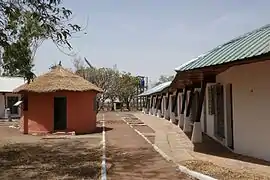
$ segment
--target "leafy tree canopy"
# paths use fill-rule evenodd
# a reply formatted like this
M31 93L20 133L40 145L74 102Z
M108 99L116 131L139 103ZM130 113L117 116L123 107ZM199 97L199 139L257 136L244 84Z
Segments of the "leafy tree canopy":
M33 62L33 58L38 47L44 40L49 39L53 41L58 47L63 47L72 48L72 47L69 41L73 33L80 31L81 27L75 24L71 24L69 20L72 14L71 10L67 9L62 6L62 0L2 0L0 3L0 51L2 55L1 65L6 75L18 75L26 77L29 81L33 76L32 69L34 65Z
M122 72L124 73L120 76L119 83L119 87L120 85L118 96L121 101L125 102L126 106L127 104L127 109L131 110L130 109L129 105L131 100L137 95L137 88L139 85L139 80L138 78L131 75L131 73L130 73Z
M139 79L131 74L132 73L124 72L119 72L115 65L113 68L103 68L89 67L85 67L81 58L76 58L73 62L75 69L76 73L104 90L102 94L102 96L98 97L99 102L101 103L100 106L102 107L106 99L110 99L112 101L116 101L114 100L118 99L126 104L126 105L129 110L129 105L130 103L134 98L137 94L137 88L139 84Z

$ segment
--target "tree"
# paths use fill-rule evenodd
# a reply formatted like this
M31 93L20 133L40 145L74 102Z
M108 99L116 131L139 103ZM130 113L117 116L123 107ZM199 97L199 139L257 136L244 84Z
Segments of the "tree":
M86 75L86 79L87 79L91 82L104 90L104 91L102 94L101 105L104 105L104 103L106 99L110 99L113 102L117 96L118 86L119 72L114 70L110 68L88 68L88 74Z
M75 72L86 79L90 82L96 85L104 90L103 94L97 97L100 104L99 109L103 108L105 100L110 99L112 103L113 102L118 98L118 99L126 104L128 110L129 108L130 110L130 103L137 94L137 88L139 84L139 80L138 78L131 75L131 73L124 72L120 73L115 64L112 68L97 68L92 66L90 67L85 67L83 62L81 58L77 58L73 59L73 64L75 68Z
M62 0L16 0L10 1L4 0L0 2L0 51L3 56L2 62L0 63L6 75L20 75L25 77L29 81L35 76L32 72L33 65L33 59L36 51L39 46L44 40L49 39L53 41L58 48L67 48L71 49L72 47L69 41L73 33L81 30L80 26L69 23L70 16L73 15L71 11L62 6ZM21 52L21 55L17 52Z
M137 93L137 88L139 84L139 80L138 78L131 75L131 73L129 73L123 72L120 77L119 86L120 86L119 88L118 95L119 99L125 103L128 110L130 110L130 103L133 99Z
M163 75L162 74L159 78L159 79L155 84L154 82L154 86L156 86L163 83L170 81L172 81L174 79L174 75L169 76Z
M120 74L118 70L113 68L103 68L89 67L85 67L83 62L81 58L79 57L80 58L75 58L73 61L73 66L74 64L76 74L77 74L86 79L90 82L96 85L104 90L104 92L99 96L97 98L100 103L100 108L103 108L105 100L109 99L113 102L116 98L118 94L117 94L119 87L118 80L119 82L119 76Z
M32 72L33 64L31 60L31 55L32 55L28 42L24 41L19 41L15 43L14 43L9 46L6 47L5 50L3 54L3 62L2 66L4 70L3 75L10 76L22 76L27 77L30 79L29 80L33 78L35 74L29 74ZM20 60L16 59L20 58Z
M74 57L76 58L72 59L72 62L76 72L80 70L86 69L85 68L85 67L84 63L81 58L82 57Z

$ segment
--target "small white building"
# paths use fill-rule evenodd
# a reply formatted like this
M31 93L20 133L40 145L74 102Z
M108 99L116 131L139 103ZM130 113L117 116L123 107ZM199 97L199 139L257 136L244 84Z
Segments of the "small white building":
M13 118L18 118L21 116L21 112L19 107L18 106L14 106L14 104L20 100L21 96L18 94L16 94L12 93L14 89L23 84L24 84L24 79L19 77L0 77L0 119L4 119L8 118L8 108L10 111L12 119Z
M177 74L170 86L175 91L170 96L174 97L177 93L177 104L175 112L169 109L170 119L178 119L178 125L182 128L184 132L192 132L192 136L191 140L195 143L202 143L202 133L206 134L225 146L233 152L265 160L270 161L270 145L269 141L270 133L269 129L270 125L270 83L269 79L270 75L270 25L265 26L243 35L217 47L203 55L175 69ZM177 111L178 116L174 116Z

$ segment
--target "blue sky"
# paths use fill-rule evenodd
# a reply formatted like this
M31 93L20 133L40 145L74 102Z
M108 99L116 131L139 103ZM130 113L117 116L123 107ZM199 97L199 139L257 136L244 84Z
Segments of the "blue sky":
M137 75L144 75L149 77L153 80L157 79L161 74L169 75L174 74L174 68L191 59L237 36L249 31L260 27L270 22L270 15L269 10L270 4L270 0L262 0L258 1L250 0L187 0L63 0L66 7L70 8L73 12L74 16L72 21L86 27L85 31L87 34L79 33L71 42L78 56L85 57L95 66L100 67L112 67L115 63L121 71L127 71ZM64 67L72 68L72 58L62 53L51 42L47 41L39 48L35 58L35 70L37 74L45 73L51 64L61 61Z

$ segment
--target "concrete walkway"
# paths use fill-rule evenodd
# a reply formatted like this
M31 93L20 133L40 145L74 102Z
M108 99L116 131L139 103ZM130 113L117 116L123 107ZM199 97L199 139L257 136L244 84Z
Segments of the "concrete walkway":
M152 128L155 132L155 145L162 149L163 152L165 153L177 162L187 160L194 159L194 158L189 152L193 150L193 144L190 140L181 129L171 123L167 120L153 116L139 113L134 113L135 117L136 116L147 125Z
M233 153L228 153L235 157L233 158L225 157L203 153L193 152L194 145L186 134L177 126L164 119L149 115L140 113L132 113L155 131L155 145L160 148L163 152L171 158L177 163L182 164L188 160L199 160L211 162L219 166L232 169L241 170L251 171L262 175L266 175L270 177L270 168L269 164L255 163L251 163L246 161L242 161L235 158L237 155Z

